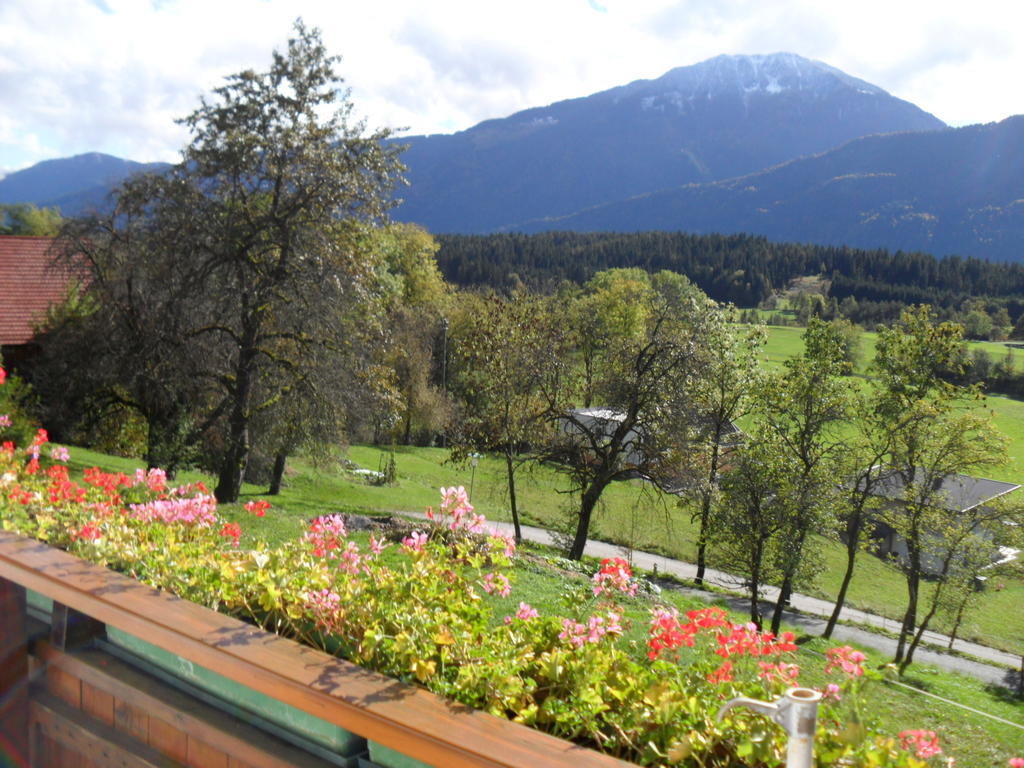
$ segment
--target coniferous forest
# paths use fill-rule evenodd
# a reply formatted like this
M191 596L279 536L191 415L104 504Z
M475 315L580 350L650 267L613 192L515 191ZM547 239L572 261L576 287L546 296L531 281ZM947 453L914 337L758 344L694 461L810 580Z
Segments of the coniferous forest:
M756 307L798 277L817 275L829 281L828 296L839 302L849 298L843 312L850 320L870 326L895 320L903 307L913 304L931 304L941 316L950 315L969 302L983 300L990 311L1002 306L1015 324L1024 312L1024 265L990 262L975 258L948 257L940 259L928 254L789 243L774 243L759 235L702 235L658 231L631 233L548 232L539 234L439 235L438 263L446 279L459 286L486 286L505 291L522 285L541 290L553 290L564 281L582 283L601 270L622 267L638 267L648 271L671 270L684 274L712 298L742 307Z

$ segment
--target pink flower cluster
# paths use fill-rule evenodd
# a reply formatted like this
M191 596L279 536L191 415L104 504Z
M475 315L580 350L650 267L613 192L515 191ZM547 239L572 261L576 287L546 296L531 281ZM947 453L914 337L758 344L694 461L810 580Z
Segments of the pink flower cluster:
M827 658L826 673L831 673L832 669L840 668L844 674L851 678L864 676L863 664L866 659L865 655L849 646L843 646L829 649L826 653Z
M799 665L785 662L771 663L763 661L759 662L760 672L758 677L769 682L780 681L787 686L791 686L796 684L800 669Z
M627 561L622 558L615 557L602 559L601 568L593 577L593 595L598 596L604 593L620 592L635 597L638 587L638 583L632 579L632 574Z
M7 414L0 414L0 428L11 427L12 423L10 416Z
M155 500L144 504L130 505L131 514L134 519L144 522L160 522L166 524L178 523L201 528L210 527L217 523L216 508L216 499L209 495L198 494L193 497Z
M937 736L934 731L924 730L905 730L900 733L902 748L908 751L913 750L918 758L926 760L931 757L942 753Z
M403 539L401 543L404 549L408 552L418 552L422 551L428 539L428 534L424 532L414 531L411 535Z
M166 489L167 479L165 471L159 468L150 468L148 472L139 467L135 472L134 479L134 485L146 485L149 489L155 493L161 493Z
M463 486L453 487L446 488L441 486L440 491L442 499L439 511L442 519L449 518L447 525L451 531L455 531L462 527L473 534L479 532L485 520L484 515L472 514L474 507L470 504L467 492ZM432 509L428 509L427 516L431 521L437 520ZM468 521L464 521L468 515L472 515Z
M567 618L563 620L563 630L559 635L559 639L569 642L573 647L580 648L588 643L596 644L606 635L621 635L623 631L620 622L620 616L613 612L608 612L607 616L591 616L586 625Z
M334 558L336 556L334 551L343 547L347 534L343 518L339 515L335 514L320 517L313 520L307 532L303 537L303 541L310 545L314 556Z
M497 592L502 597L508 597L511 592L511 585L507 576L499 573L488 573L485 577L483 585L485 592L489 594Z
M310 592L306 597L306 605L313 615L319 629L327 630L331 627L333 618L340 607L341 599L338 594L328 589Z
M525 602L520 602L519 607L514 618L523 621L529 621L539 617L539 614L537 610ZM510 624L513 620L513 616L506 616L504 620L505 624Z

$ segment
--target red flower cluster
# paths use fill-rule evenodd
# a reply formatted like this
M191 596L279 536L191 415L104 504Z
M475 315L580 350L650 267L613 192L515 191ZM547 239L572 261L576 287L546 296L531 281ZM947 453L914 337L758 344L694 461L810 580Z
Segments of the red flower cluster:
M908 751L913 749L917 757L921 759L927 759L931 757L942 753L942 749L940 748L937 735L933 731L921 730L905 730L900 733L900 737L903 749Z
M249 501L245 505L246 511L257 517L264 517L267 510L271 507L271 503L265 500Z
M231 539L235 548L239 547L239 541L242 533L240 525L237 523L224 523L220 533L221 536L227 539Z
M687 612L687 623L682 623L674 610L656 609L651 623L648 655L652 660L658 658L662 651L674 649L684 646L693 647L697 636L703 631L714 632L718 646L714 652L727 659L733 656L769 656L797 650L793 633L786 632L778 639L770 632L760 633L753 624L731 624L724 609L715 607ZM717 631L725 629L728 633Z
M71 535L72 540L80 540L95 541L101 537L101 532L98 526L93 520L84 525L77 531L73 531Z
M615 557L602 559L601 568L593 577L593 593L596 597L603 593L616 591L635 596L639 585L632 578L632 574L627 561L622 558Z

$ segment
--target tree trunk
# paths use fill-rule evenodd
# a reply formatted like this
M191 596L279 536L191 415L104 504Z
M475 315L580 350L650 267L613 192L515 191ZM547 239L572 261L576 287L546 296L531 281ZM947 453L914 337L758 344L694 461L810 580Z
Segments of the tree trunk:
M958 607L951 631L948 646L948 650L952 651L970 597L970 593L966 592Z
M281 489L283 477L286 466L287 454L283 451L276 453L270 486L268 490L268 495L278 495Z
M760 574L761 548L759 545L756 560L751 570L751 588L750 613L751 623L752 621L760 632L762 625L762 619L759 606Z
M840 589L832 612L822 637L830 639L843 609L847 592L854 573L862 523L860 514L856 514L847 525L847 563Z
M1021 664L1019 672L1018 685L1017 689L1018 697L1024 698L1024 654L1021 657Z
M905 658L900 665L899 670L901 675L912 662L913 656L927 628L937 609L938 603L937 598L933 603L931 608L922 620L907 650Z
M694 581L697 586L702 586L706 567L706 552L708 536L708 530L710 523L710 514L713 491L718 479L718 465L720 456L721 426L715 428L713 436L715 443L712 449L711 461L708 474L709 488L702 494L697 554L697 570Z
M410 445L411 443L412 410L411 404L406 411L406 415L404 428L403 445Z
M514 475L515 470L513 461L513 457L510 451L505 452L511 513L514 529L514 534L517 545L521 543L522 535L517 505L516 493Z
M908 605L901 625L896 652L893 661L897 664L901 664L904 657L908 637L913 633L916 621L920 576L916 569L907 574L908 598Z
M239 496L250 449L248 423L253 378L252 361L255 357L255 345L251 344L241 350L238 363L231 411L228 421L229 430L226 449L222 461L215 496L219 503L236 503Z
M793 577L787 574L784 578L780 589L778 598L774 609L770 631L775 635L779 634L784 607L792 595Z
M709 491L703 494L700 516L700 525L698 537L697 556L697 570L694 581L697 586L702 586L706 568L706 553L711 501L711 492Z
M577 530L568 555L569 559L580 560L583 556L593 511L604 487L608 484L609 480L599 480L591 484L582 494Z

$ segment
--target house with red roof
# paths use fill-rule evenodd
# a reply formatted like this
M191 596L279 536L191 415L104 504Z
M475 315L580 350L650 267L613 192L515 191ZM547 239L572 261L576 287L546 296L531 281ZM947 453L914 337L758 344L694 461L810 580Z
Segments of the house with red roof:
M6 367L15 368L34 353L33 339L36 326L45 318L49 306L64 301L72 276L70 270L54 263L51 247L55 239L48 237L0 236L0 351Z

